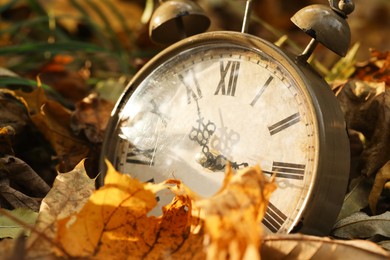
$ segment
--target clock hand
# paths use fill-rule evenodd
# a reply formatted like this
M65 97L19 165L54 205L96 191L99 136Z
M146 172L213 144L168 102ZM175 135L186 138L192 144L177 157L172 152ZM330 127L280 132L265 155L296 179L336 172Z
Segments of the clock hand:
M213 171L219 171L224 169L228 161L233 169L238 169L241 167L247 167L249 163L242 163L232 162L227 159L224 155L211 152L208 144L211 137L214 133L216 129L216 125L209 120L205 125L204 120L201 114L199 105L196 99L197 110L198 114L197 127L192 127L189 135L189 139L198 143L202 148L202 154L198 155L196 159L202 166L202 167L207 168Z
M224 155L211 152L209 148L206 144L202 149L202 153L197 155L196 161L202 165L202 167L207 168L213 171L219 171L224 170L227 164L227 162L229 162L231 167L234 169L244 168L248 166L249 166L249 164L245 162L241 163L233 162L227 159Z

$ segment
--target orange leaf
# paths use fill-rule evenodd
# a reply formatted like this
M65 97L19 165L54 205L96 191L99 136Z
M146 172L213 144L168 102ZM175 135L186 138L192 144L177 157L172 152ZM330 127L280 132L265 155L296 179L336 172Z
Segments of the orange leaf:
M277 188L275 182L269 182L263 174L259 167L250 167L237 172L214 197L196 202L196 206L200 207L203 211L206 230L209 242L206 256L210 259L241 259L245 258L256 259L260 259L259 250L261 239L262 228L261 223L265 213L271 193ZM230 167L227 171L228 176L232 176Z

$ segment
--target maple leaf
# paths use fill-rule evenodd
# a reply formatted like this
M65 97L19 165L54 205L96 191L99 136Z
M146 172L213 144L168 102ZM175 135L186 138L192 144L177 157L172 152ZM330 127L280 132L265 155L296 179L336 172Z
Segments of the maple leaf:
M144 258L156 251L161 255L163 251L169 255L178 247L189 232L187 225L189 212L185 202L178 196L171 204L166 206L163 217L147 216L147 213L157 205L155 192L167 187L165 183L159 184L142 183L128 175L120 174L108 162L108 169L105 179L105 186L94 192L82 210L77 214L72 215L58 222L57 240L67 254L72 257L113 258L122 258L129 255L135 258ZM61 255L62 251L57 253Z
M52 254L52 244L47 240L41 240L41 234L44 233L46 238L54 240L57 233L57 220L64 218L80 210L89 198L92 193L95 189L95 180L88 177L84 167L84 159L70 172L62 173L58 174L55 180L52 188L42 201L38 217L35 226L35 232L29 237L27 246L29 253L29 257L40 257Z

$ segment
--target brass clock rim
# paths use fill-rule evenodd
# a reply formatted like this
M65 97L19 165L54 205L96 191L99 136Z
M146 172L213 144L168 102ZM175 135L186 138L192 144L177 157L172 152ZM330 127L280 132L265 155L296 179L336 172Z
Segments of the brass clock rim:
M327 234L335 221L343 200L348 179L349 165L349 145L345 131L345 123L340 110L336 101L328 97L332 94L328 85L326 90L322 89L326 83L322 79L317 79L315 83L321 85L317 88L302 89L311 105L315 110L316 114L315 118L317 131L319 135L317 139L319 146L316 165L317 169L314 181L310 185L310 189L304 203L300 213L300 219L296 218L295 222L302 221L303 227L298 231L316 235L322 235ZM295 60L270 43L252 35L228 31L220 31L216 32L209 32L193 36L174 44L167 48L150 60L148 64L143 67L131 81L114 108L107 132L102 151L109 150L110 146L108 138L116 127L115 122L118 122L120 110L127 101L137 86L146 78L148 74L162 64L166 59L186 50L191 47L201 46L205 44L222 43L231 43L264 52L268 55L273 53L277 53L279 58L277 61L285 66L285 61L289 67L288 72L294 72L293 76L301 81L300 84L306 85L310 84L308 77L314 77L315 73L307 63ZM320 225L315 222L325 215L323 211L326 213L337 212L332 215ZM344 164L334 165L329 165L321 156L328 159L328 161L341 160ZM342 145L340 152L336 148L339 138ZM105 156L103 151L100 163L104 163ZM331 179L337 179L336 185L331 183ZM321 172L324 176L319 176L317 172ZM324 210L322 207L321 203L324 203ZM326 174L327 169L331 174ZM100 184L102 184L102 178L100 178ZM336 191L329 190L335 188ZM328 195L333 198L328 199Z

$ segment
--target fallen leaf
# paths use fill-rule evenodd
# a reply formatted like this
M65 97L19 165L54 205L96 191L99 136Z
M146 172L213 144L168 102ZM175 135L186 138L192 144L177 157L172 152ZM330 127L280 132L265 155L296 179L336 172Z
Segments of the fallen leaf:
M11 187L9 181L2 179L0 179L0 192L1 198L7 202L6 206L13 208L27 208L32 210L36 212L38 212L41 199L35 198L30 197L15 189Z
M337 96L345 116L347 127L362 133L366 139L365 148L361 155L361 164L359 167L361 173L370 176L377 172L386 162L390 160L390 88L385 86L385 82L367 82L355 80L351 80L345 84Z
M82 101L77 103L75 111L72 112L71 121L71 126L74 132L78 134L81 132L84 133L88 140L93 143L102 143L104 138L105 129L111 116L111 112L114 107L114 103L109 102L105 100L101 99L95 94L90 94L89 96L85 97Z
M3 215L0 211L0 239L7 238L14 238L18 237L21 233L29 236L30 231L26 227L19 224L14 221L7 216ZM37 217L38 213L31 210L31 209L22 208L18 208L13 210L9 210L3 209L16 218L24 222L29 225L34 225Z
M23 138L19 138L20 136L31 123L24 103L22 99L18 98L13 91L8 90L4 89L0 89L0 129L2 129L0 136L0 152L5 153L12 154L13 150L12 148L14 144L19 142Z
M378 235L385 237L390 238L390 212L388 211L380 215L374 216L370 216L363 212L358 212L352 215L337 222L333 230L332 231L332 235L338 238L345 239L368 239Z
M371 52L371 58L366 62L361 63L356 65L356 71L353 77L367 82L385 82L387 86L390 86L390 51L381 52L377 50L373 49Z
M390 182L390 161L388 161L377 173L375 177L375 180L368 198L368 200L371 211L374 215L376 214L378 201L381 195L385 185L389 180Z
M383 248L388 251L390 251L390 240L385 240L387 241L382 241L376 243Z
M367 177L363 175L352 181L350 191L346 195L341 209L338 218L340 220L345 218L357 212L368 206L368 198L372 185L371 181Z
M286 260L291 259L362 259L369 260L390 259L390 254L372 242L361 240L349 240L351 241L334 240L324 237L324 238L299 234L289 234L287 235L269 235L264 237L261 247L261 255L263 259L271 259L275 260L282 259Z
M69 256L76 257L91 257L102 258L106 257L119 258L130 255L134 258L141 258L146 256L148 252L152 250L158 234L157 232L160 221L155 216L147 217L148 212L157 205L155 194L146 188L146 184L142 183L128 175L121 174L115 171L112 165L108 164L108 169L105 179L105 185L101 188L93 193L88 201L78 214L72 215L58 222L57 240Z
M89 152L89 144L84 140L73 133L70 127L71 117L71 112L57 102L47 99L42 88L38 86L32 93L25 93L19 90L17 93L26 100L31 118L34 124L50 143L57 155L60 166L60 170L66 172L72 169L84 158L86 158Z
M244 169L239 171L233 176L230 166L228 168L227 177L223 187L216 195L208 199L199 200L195 202L196 207L200 208L204 215L206 244L207 248L207 259L260 259L258 248L260 248L262 228L261 222L265 214L271 193L276 189L276 184L268 181L258 166Z
M8 155L4 155L3 157L0 157L0 164L1 168L0 171L4 177L10 180L14 184L18 187L22 187L23 191L26 195L38 198L42 198L49 192L50 188L48 184L26 163L22 160L16 157Z
M88 177L84 167L84 161L81 161L72 171L58 174L50 191L41 203L39 214L35 226L35 231L28 240L27 249L28 247L29 257L40 257L52 254L52 245L46 240L41 240L41 233L45 234L47 238L55 240L57 232L57 220L70 216L81 209L89 198L92 193L95 189L95 180Z
M25 237L24 235L20 235L15 239L4 239L0 240L0 245L1 259L8 260L18 260L25 259Z

